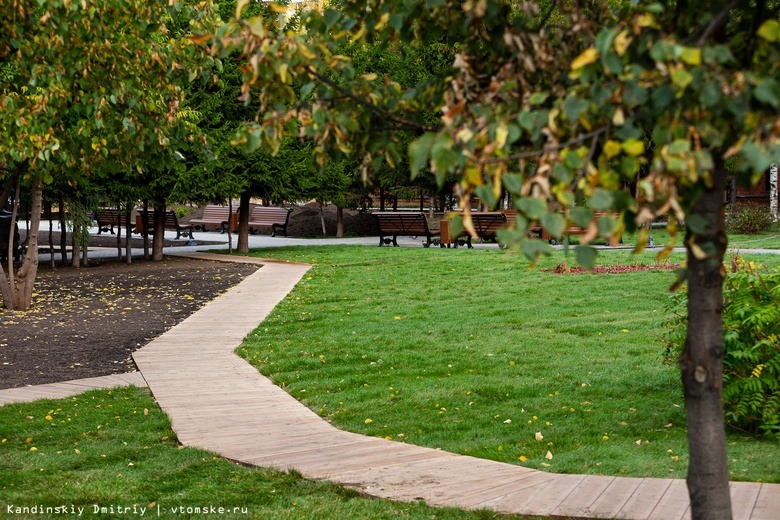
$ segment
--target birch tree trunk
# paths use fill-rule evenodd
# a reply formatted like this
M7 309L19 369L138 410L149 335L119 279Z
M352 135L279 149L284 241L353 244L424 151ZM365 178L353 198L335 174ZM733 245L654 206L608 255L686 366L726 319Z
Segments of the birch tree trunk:
M16 306L17 310L28 310L31 305L31 300L38 267L38 250L37 246L38 232L42 210L42 198L43 184L42 180L36 177L31 180L31 207L30 226L27 244L27 248L23 264L19 271L17 284L18 292Z

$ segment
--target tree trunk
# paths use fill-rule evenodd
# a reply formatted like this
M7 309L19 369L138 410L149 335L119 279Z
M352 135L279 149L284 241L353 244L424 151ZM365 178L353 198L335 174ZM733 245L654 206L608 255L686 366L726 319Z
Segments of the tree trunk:
M74 228L74 231L71 235L72 251L71 262L71 266L75 268L80 268L80 255L81 253L79 241L77 239L78 233Z
M322 232L322 236L325 237L327 236L326 225L324 213L324 202L319 202L320 212L320 216Z
M232 196L228 202L228 210L229 208L228 217L228 227L227 231L228 241L228 248L229 254L233 254L233 247L232 236L233 232L232 228L233 220L233 215Z
M148 238L149 236L147 223L148 221L148 201L145 200L143 204L142 218L143 228L142 237L143 235L143 239L144 261L150 261L149 248L149 242Z
M336 238L343 238L344 234L344 225L343 208L337 205L337 221Z
M42 210L42 200L43 182L37 177L32 179L31 186L31 209L30 226L28 234L28 238L27 249L22 267L20 268L18 276L18 285L19 291L17 305L17 310L27 310L30 308L33 289L37 274L38 260L37 240Z
M61 265L65 266L67 262L67 224L65 218L65 207L64 200L60 199L59 203L60 213L60 217L59 221L60 225L60 245Z
M55 259L53 239L53 226L52 211L53 211L51 202L47 203L48 210L49 220L49 229L48 242L50 262L50 267L53 268L55 267Z
M238 239L236 249L238 253L247 254L249 249L248 244L250 208L250 193L247 191L240 195L239 217L238 234Z
M770 168L769 176L770 190L770 213L773 222L777 223L780 219L778 212L778 164L773 164Z
M164 234L165 228L165 204L154 206L154 228L152 250L152 261L161 261L163 257Z
M117 234L116 238L117 250L117 260L121 262L122 258L122 242L121 238L122 234L122 212L121 205L117 205Z
M680 364L685 395L690 460L687 479L693 520L727 520L732 518L729 489L729 479L722 398L723 353L724 347L722 323L724 270L723 261L727 243L723 219L723 195L725 187L726 171L722 160L717 157L713 174L713 184L694 205L691 216L702 216L707 223L705 232L697 237L688 227L686 239L688 274L688 321L685 345ZM698 259L690 242L706 250L714 245L714 251L705 258Z
M132 212L132 205L128 203L126 207L125 214L126 231L125 246L126 262L128 265L132 263L132 234L131 230L132 226L131 220Z
M9 310L13 310L14 306L13 297L9 283L4 269L0 266L0 294L2 294L3 302L4 306Z

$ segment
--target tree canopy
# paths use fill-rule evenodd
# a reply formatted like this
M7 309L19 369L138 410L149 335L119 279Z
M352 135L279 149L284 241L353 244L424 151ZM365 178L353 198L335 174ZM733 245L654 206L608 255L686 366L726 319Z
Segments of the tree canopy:
M778 110L780 103L777 6L775 2L678 1L609 3L582 1L538 4L497 0L453 0L340 2L303 16L305 32L285 32L273 20L241 16L247 0L238 1L235 18L216 30L212 51L219 54L240 50L244 58L244 97L253 96L259 107L257 119L240 140L246 148L276 150L286 135L298 134L314 141L321 165L328 156L354 154L370 176L385 164L400 164L399 129L412 130L418 135L406 150L412 177L429 167L441 185L449 175L458 179L454 189L464 200L476 193L489 207L495 207L504 189L513 195L518 223L500 237L533 258L550 251L549 245L527 237L530 226L537 221L551 235L559 238L570 223L590 229L575 250L578 262L591 267L596 251L586 244L598 235L606 237L639 228L664 215L673 238L681 221L686 223L687 272L682 275L689 285L689 328L681 364L688 413L691 460L688 481L694 518L730 518L730 509L721 399L723 254L727 245L722 216L727 159L744 178L756 180L780 153ZM454 51L452 66L416 84L404 85L382 73L361 70L354 60L340 52L347 41L390 47L399 43L445 44ZM464 204L463 225L470 230L468 204ZM595 219L594 209L613 212ZM636 251L646 245L643 231ZM658 257L670 254L671 241Z

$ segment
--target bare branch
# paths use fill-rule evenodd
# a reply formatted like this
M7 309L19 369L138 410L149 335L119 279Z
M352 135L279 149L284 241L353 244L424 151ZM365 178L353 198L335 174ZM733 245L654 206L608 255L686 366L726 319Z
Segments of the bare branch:
M715 30L719 28L727 21L726 18L731 10L741 3L744 0L732 0L723 10L716 15L704 29L696 44L700 48Z
M542 155L546 153L558 151L593 138L595 143L595 138L607 131L608 127L602 127L598 129L580 136L564 143L558 145L545 147L541 149L513 154L503 157L497 157L479 160L478 164L491 164L510 161L513 160L533 157ZM595 144L590 145L593 148Z
M306 70L310 75L346 96L365 108L382 115L391 120L402 125L412 127L422 131L430 131L435 132L440 130L440 127L425 124L396 115L389 111L378 106L362 97L356 95L345 88L338 85L329 78L320 74L310 66L306 66Z

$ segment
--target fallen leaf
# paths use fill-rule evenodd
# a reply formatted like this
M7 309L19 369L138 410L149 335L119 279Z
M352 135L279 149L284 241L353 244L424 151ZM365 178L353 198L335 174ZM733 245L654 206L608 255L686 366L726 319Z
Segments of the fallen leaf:
M553 458L553 454L548 450L546 456L545 454L545 459L550 460L554 459Z
M544 438L541 432L536 432L535 437L536 441L542 441Z

